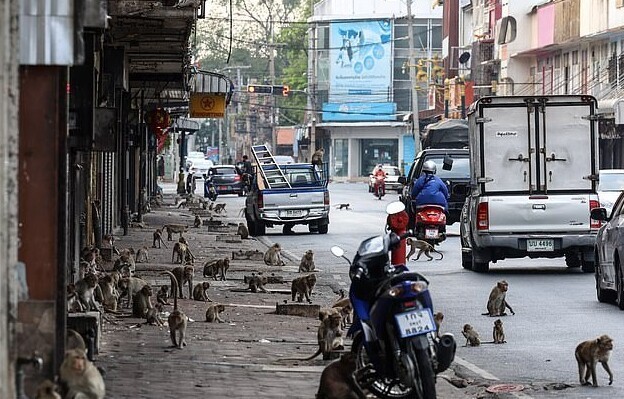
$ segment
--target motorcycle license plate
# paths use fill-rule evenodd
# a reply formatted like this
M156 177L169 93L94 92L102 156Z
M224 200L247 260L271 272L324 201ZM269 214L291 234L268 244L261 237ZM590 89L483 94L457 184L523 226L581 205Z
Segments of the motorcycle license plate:
M433 228L435 229L425 229L425 238L431 239L435 239L439 238L439 233L437 228Z
M426 308L426 309L413 310L408 312L397 314L395 316L401 337L404 338L424 334L435 331L435 324L431 310Z

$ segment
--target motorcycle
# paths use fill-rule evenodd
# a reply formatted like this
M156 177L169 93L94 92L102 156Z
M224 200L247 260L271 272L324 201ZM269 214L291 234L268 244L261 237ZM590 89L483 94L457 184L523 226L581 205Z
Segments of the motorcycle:
M212 179L212 176L209 176L205 178L204 187L204 197L207 198L212 201L216 201L218 194L216 188Z
M361 243L352 262L344 254L342 248L335 246L331 248L332 253L347 260L350 265L351 285L349 295L356 317L347 334L353 338L351 350L356 356L356 369L353 373L352 380L360 390L366 389L381 398L403 398L436 399L435 375L447 369L454 359L456 348L454 335L447 333L438 338L433 317L433 306L426 278L418 273L410 272L405 265L390 265L388 252L399 245L400 241L411 233L399 236L392 232L384 235L368 238Z
M380 200L385 194L385 177L377 176L375 176L374 191L374 195Z
M444 211L444 207L437 205L423 205L415 209L415 221L414 225L415 235L417 239L426 241L432 245L435 245L440 243L446 239L446 215Z

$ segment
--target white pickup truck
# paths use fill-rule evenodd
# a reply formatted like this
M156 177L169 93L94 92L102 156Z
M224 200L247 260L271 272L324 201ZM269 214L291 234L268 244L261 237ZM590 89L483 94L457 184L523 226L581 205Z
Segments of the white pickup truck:
M461 217L462 267L478 272L488 272L490 263L507 258L519 258L527 256L533 258L551 258L564 256L568 267L581 267L584 272L593 272L595 263L593 247L600 222L589 218L591 209L599 207L598 197L596 192L598 180L598 133L595 113L597 106L595 98L586 95L486 97L474 102L469 113L469 129L471 173L471 193L467 199Z

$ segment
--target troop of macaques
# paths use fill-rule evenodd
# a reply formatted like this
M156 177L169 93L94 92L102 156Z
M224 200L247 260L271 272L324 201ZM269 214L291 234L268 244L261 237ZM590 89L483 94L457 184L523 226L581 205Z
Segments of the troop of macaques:
M153 248L161 248L161 243L166 249L167 247L166 245L162 238L162 230L157 228L153 234ZM155 245L158 244L158 247Z
M173 240L172 235L173 234L178 232L181 238L183 233L188 231L188 226L186 225L172 224L167 224L163 226L162 231L166 231L167 233L167 238L168 242Z
M133 317L141 318L145 318L149 310L153 308L151 301L151 297L153 293L150 285L144 285L138 292L134 294L133 298L132 313Z
M243 222L239 223L237 230L237 235L241 236L241 239L248 239L249 237L249 231L247 227Z
M297 295L297 302L302 302L304 295L307 303L312 303L310 296L315 285L317 280L316 275L313 273L311 274L293 279L291 287L292 301L294 301Z
M62 399L59 393L59 389L58 385L51 381L47 379L42 382L38 385L35 395L35 399Z
M169 295L169 286L167 285L162 285L157 293L156 298L157 296L157 303L164 305L171 305L168 301Z
M149 258L148 249L145 245L144 247L138 249L136 253L135 263L145 263L149 262Z
M299 271L300 273L305 272L311 272L315 271L314 254L312 250L311 249L306 251L301 260L299 267Z
M463 346L479 346L481 343L478 332L469 324L465 324L463 327L462 333L466 339L466 344Z
M189 298L192 298L193 282L194 268L191 266L179 266L171 270L171 272L174 276L176 280L175 284L178 290L178 294L181 299L185 298L184 297L183 292L183 286L188 283ZM172 294L174 289L174 284L172 279L171 290Z
M494 323L493 330L493 343L496 344L502 344L507 342L505 339L505 335L503 325L503 323L501 319L497 319Z
M202 226L203 222L202 218L198 215L195 215L194 224L193 223L194 228L198 228Z
M222 304L213 304L209 305L206 311L206 322L215 322L224 323L224 321L220 316L221 313L225 311L225 306Z
M504 309L508 308L513 316L515 313L511 307L506 300L506 293L508 290L508 283L504 280L500 280L502 281L497 282L496 286L492 289L487 302L487 313L483 313L482 315L488 315L491 317L504 316L508 315L507 314Z
M66 386L68 390L66 398L76 398L103 399L105 396L105 386L104 381L99 371L88 359L86 355L86 351L81 349L70 349L65 352L65 356L59 372L60 379Z
M281 258L281 247L279 243L275 243L270 247L267 250L264 255L264 261L266 265L273 266L283 266L284 264Z
M607 335L602 335L594 339L582 342L575 348L575 357L578 363L579 379L581 385L589 385L589 378L591 374L593 387L598 387L596 369L597 362L601 364L609 376L609 385L613 384L613 374L608 364L609 359L613 348L613 339Z
M167 271L160 274L163 275L169 275L171 279L171 290L173 294L174 302L174 308L168 318L168 323L170 332L170 336L173 346L182 349L186 344L185 340L187 324L187 317L178 307L177 301L178 291L181 293L182 289L178 289L179 285L175 273ZM182 275L185 273L182 270ZM189 296L190 294L190 288L189 289Z
M194 287L193 292L193 299L197 301L207 301L212 302L212 300L208 297L207 292L210 286L210 282L201 282L203 283L199 283Z
M323 371L320 378L320 382L318 391L316 395L316 399L358 399L366 397L353 382L352 376L356 368L356 354L349 352L343 354L339 359L329 364Z
M410 250L406 257L406 260L409 261L411 256L415 253L416 250L419 250L415 260L419 260L420 256L423 254L427 257L429 262L434 259L430 254L431 251L440 255L440 258L437 260L442 260L444 255L440 252L434 248L434 246L427 242L423 240L419 240L409 236L406 240L406 245L410 245Z

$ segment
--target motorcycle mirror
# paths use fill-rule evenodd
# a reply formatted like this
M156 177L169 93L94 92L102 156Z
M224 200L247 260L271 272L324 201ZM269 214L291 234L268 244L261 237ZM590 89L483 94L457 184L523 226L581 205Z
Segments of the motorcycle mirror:
M344 255L344 251L341 247L337 246L332 246L330 249L330 250L334 256L339 257L345 256Z
M405 210L405 206L402 202L398 201L394 201L387 205L386 209L386 213L389 215L399 213Z

